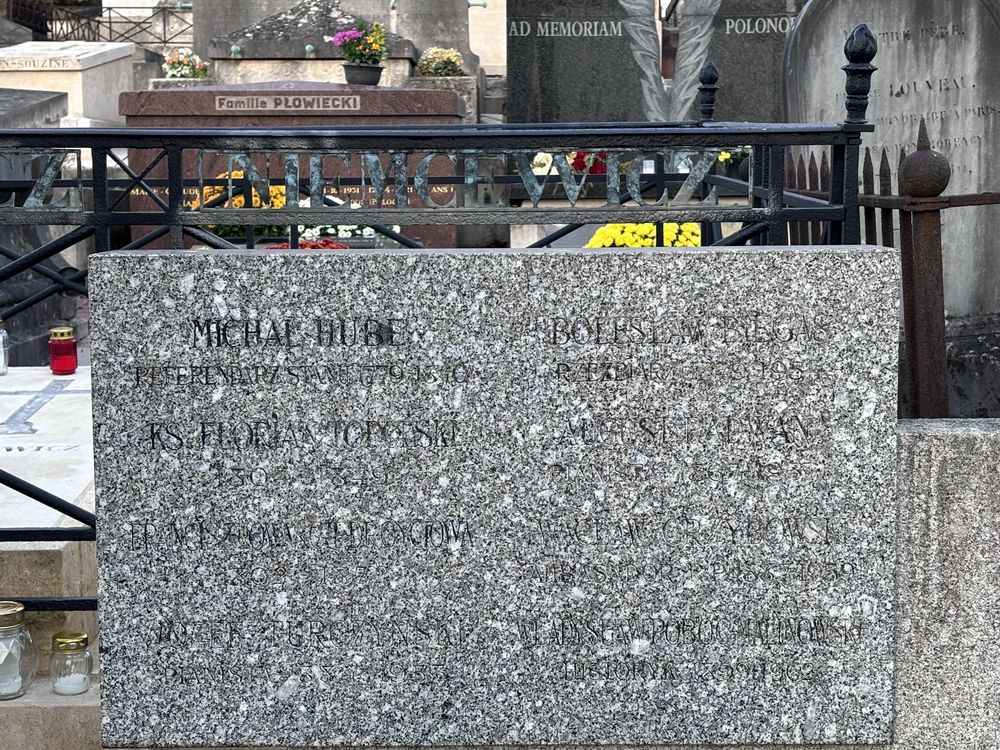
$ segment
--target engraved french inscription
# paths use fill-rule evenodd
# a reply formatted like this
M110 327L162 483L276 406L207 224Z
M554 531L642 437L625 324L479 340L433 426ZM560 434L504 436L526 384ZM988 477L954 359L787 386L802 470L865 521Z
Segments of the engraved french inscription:
M689 251L213 251L113 252L91 258L104 743L109 746L232 746L644 744L885 744L891 737L898 254L883 248L743 248Z

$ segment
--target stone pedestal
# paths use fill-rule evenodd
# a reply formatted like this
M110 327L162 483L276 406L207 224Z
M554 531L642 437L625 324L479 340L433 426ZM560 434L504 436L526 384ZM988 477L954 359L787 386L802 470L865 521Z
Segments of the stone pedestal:
M407 88L443 91L454 91L459 95L463 122L467 124L476 124L478 120L478 95L479 89L477 76L425 76L417 75L408 79L404 84Z
M255 84L279 81L300 81L322 83L346 83L342 58L308 59L300 56L296 57L248 59L244 58L216 58L211 62L215 76L221 84ZM383 60L384 69L379 87L398 87L406 85L416 65L411 57L400 57Z
M3 729L4 748L29 748L33 750L101 750L100 733L100 690L99 679L94 679L90 689L85 694L70 696L58 695L54 693L48 680L43 678L37 680L21 698L9 701L0 701L0 725Z
M65 92L68 96L68 124L122 124L115 106L119 93L133 89L132 57L135 47L132 43L75 42L29 42L0 49L0 87L25 90Z
M158 77L150 79L148 86L149 90L172 89L182 89L198 87L213 86L218 85L219 81L214 78L174 78Z

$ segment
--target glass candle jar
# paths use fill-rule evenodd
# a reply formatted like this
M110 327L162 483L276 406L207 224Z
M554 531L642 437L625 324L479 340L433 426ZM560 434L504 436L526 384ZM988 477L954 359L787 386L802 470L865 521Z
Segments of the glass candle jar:
M8 335L5 329L2 318L0 318L0 375L6 375L8 371L9 355L9 342Z
M12 699L23 695L33 681L37 668L37 654L29 632L25 626L24 606L18 602L8 601L0 601L0 700Z
M53 635L52 644L52 651L49 662L49 670L54 692L61 695L74 695L86 692L90 685L90 676L93 666L93 659L88 647L89 641L87 633L62 631Z
M49 348L50 360L50 367L53 374L58 375L66 375L73 374L77 368L77 346L72 327L55 327L50 330Z

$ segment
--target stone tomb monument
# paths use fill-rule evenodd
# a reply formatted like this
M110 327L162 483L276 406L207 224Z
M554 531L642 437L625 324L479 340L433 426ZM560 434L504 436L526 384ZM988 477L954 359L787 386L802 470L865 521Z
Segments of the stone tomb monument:
M117 98L119 93L133 89L133 54L135 47L133 43L88 42L67 41L63 42L28 42L0 49L0 87L24 90L65 92L68 96L68 114L62 123L67 126L116 125L123 123L117 112Z
M286 9L293 4L290 0L203 0L192 4L192 31L194 51L202 57L208 58L212 40L226 35L264 19L273 14Z
M343 9L339 0L303 0L297 4L213 40L209 46L215 78L230 84L298 80L339 83L346 83L339 49L323 39L347 28L355 28L361 19ZM413 43L394 33L387 32L387 57L383 62L384 69L380 81L381 88L403 86L412 74L418 56ZM366 20L379 20L377 16Z
M217 251L115 252L92 257L95 444L103 679L103 741L108 746L266 745L741 744L880 744L891 740L898 253L874 248L741 248L682 251Z
M129 127L182 127L268 128L286 126L318 129L344 126L423 125L459 124L462 117L457 93L450 91L418 90L297 81L250 84L223 85L124 93L120 98L120 110ZM402 232L428 246L453 247L457 243L455 226L410 225ZM362 195L360 186L329 185L328 196L356 203L378 204L379 197L372 189ZM202 151L202 176L211 179L230 170L229 155ZM363 170L360 157L353 159L349 168L333 158L324 161L324 175L334 182L337 176L358 177ZM284 155L275 153L254 156L261 174L284 178ZM198 153L191 149L184 153L184 172L191 181L199 178ZM432 185L428 188L436 204L445 204L456 196L450 185ZM138 188L133 191L132 210L157 210L152 200ZM157 155L148 151L130 151L130 164L139 171ZM434 177L454 176L454 168L438 158L428 171ZM200 199L197 186L186 187L186 202L189 206ZM166 177L166 166L161 164L152 169L151 177ZM150 227L136 229L137 234L148 232ZM382 196L387 201L391 189ZM416 194L409 186L411 199ZM356 222L346 217L345 224Z
M686 4L680 19L680 43L677 88L693 92L697 87L697 75L706 60L714 61L721 74L714 119L721 121L778 122L784 120L781 90L781 62L786 39L805 0L710 0L709 2ZM690 119L696 117L694 97L686 96L689 108L681 117Z
M397 31L411 40L419 52L431 47L456 48L462 56L466 72L476 76L479 69L479 57L470 49L469 14L470 5L468 0L394 0L388 3L383 0L341 0L345 10L359 17L382 21L390 31Z
M1000 106L1000 79L986 62L995 58L1000 42L1000 3L996 0L964 0L958 3L935 0L899 0L891 3L866 0L811 0L803 10L789 43L786 62L788 116L793 122L841 121L844 106L842 80L828 74L832 65L842 63L844 38L857 23L867 23L879 41L868 117L876 129L864 142L875 149L876 164L880 148L887 147L891 164L897 165L900 148L914 151L920 118L926 118L932 148L942 153L951 163L952 173L947 193L971 193L998 189L995 166ZM943 228L945 304L953 334L1000 333L1000 254L996 238L1000 237L1000 212L990 205L946 212Z
M716 111L717 120L782 121L781 88L781 60L785 39L804 0L686 0L681 10L677 62L672 80L668 85L661 76L662 43L649 0L605 0L583 4L561 0L510 0L507 4L508 120L513 122L665 120L694 119L699 73L705 61L711 58L723 74Z
M659 82L659 53L653 4L647 2L641 11L635 11L617 0L597 0L584 4L567 0L507 0L507 118L509 122L557 122L632 121L648 119L643 90L643 69L633 54L633 31L652 39L653 72Z

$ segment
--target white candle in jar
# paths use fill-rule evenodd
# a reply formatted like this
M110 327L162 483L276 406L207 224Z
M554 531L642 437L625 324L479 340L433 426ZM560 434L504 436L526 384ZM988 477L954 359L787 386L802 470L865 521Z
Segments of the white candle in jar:
M75 673L57 677L54 679L53 686L54 691L58 694L69 695L79 694L87 691L89 687L89 676L84 674Z
M20 674L16 673L12 675L0 675L0 696L9 696L16 695L20 692L22 685L22 679Z

